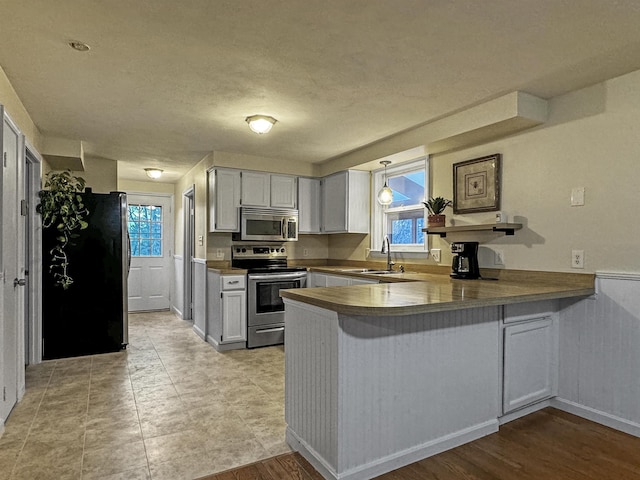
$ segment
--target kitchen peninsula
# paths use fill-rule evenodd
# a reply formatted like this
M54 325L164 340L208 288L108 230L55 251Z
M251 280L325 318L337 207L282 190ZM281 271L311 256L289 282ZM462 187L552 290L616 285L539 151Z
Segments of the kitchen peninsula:
M557 299L589 296L594 293L594 276L586 275L524 272L520 278L502 278L498 281L454 280L445 275L425 274L393 274L388 279L394 283L281 291L285 304L286 384L285 415L288 443L306 457L327 479L367 479L497 431L502 417L512 405L515 410L539 397L552 396L551 381L532 385L538 396L527 398L528 393L514 390L514 401L504 401L503 392L513 387L503 386L503 374L510 368L513 377L523 376L517 367L523 359L503 360L508 342L516 352L526 338L548 349L524 347L533 357L526 362L540 361L540 369L533 368L531 377L552 378L551 369L556 368L557 334L554 342L549 334L557 327L558 314ZM506 340L511 328L517 341ZM531 337L517 336L524 331L532 333Z

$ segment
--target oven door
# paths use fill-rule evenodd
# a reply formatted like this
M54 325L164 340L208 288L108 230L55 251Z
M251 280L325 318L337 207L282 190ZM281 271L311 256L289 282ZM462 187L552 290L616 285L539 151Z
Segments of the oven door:
M284 304L279 294L281 289L302 288L306 286L306 272L293 272L289 273L248 274L249 291L248 292L248 326L267 325L284 322Z

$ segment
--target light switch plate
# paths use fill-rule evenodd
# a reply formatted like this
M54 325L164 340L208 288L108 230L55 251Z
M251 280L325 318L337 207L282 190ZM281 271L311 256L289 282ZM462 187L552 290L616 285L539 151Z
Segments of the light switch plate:
M585 203L585 188L583 187L574 187L571 191L571 206L583 206Z
M441 259L441 249L431 249L430 252L432 257L434 261L440 263Z

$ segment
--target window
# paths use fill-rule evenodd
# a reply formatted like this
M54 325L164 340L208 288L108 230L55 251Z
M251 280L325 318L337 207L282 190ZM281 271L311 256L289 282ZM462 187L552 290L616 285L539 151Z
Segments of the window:
M162 206L129 204L128 209L128 227L131 245L131 255L137 257L159 257L163 256L162 249Z
M386 207L380 205L375 198L378 191L384 184L384 169L374 172L374 201L371 244L373 250L380 250L384 235L388 235L393 251L410 252L423 252L427 249L425 235L422 230L425 226L425 208L422 202L428 195L427 158L420 159L387 168L387 177L388 186L393 190L393 202Z

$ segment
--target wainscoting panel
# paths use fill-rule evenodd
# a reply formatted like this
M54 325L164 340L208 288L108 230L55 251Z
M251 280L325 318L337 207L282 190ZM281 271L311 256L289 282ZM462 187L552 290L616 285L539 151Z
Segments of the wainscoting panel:
M193 307L192 311L193 321L193 328L197 335L205 341L207 332L206 333L207 291L207 271L206 260L194 258L193 261L194 274L193 295Z
M558 407L640 436L640 274L628 274L598 273L596 283L597 296L577 301L564 300L562 304L560 327L560 362Z
M172 311L182 319L183 313L183 295L184 297L183 278L184 273L183 258L181 255L174 255L173 285L172 286Z

